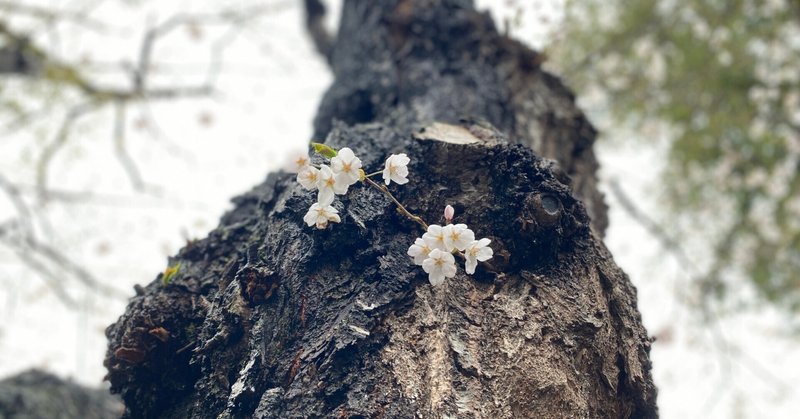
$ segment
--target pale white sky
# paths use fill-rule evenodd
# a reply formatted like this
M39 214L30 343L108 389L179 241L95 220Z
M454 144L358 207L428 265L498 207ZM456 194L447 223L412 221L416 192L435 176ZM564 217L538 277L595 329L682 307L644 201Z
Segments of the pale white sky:
M114 196L85 204L52 203L41 210L53 227L48 239L80 264L90 267L97 277L132 296L132 284L146 284L165 268L166 257L177 252L187 238L204 237L230 205L228 199L261 181L269 171L278 169L285 151L309 141L316 105L332 79L324 63L316 56L301 27L301 14L294 2L243 0L225 3L232 5L271 4L277 9L232 34L224 27L201 27L200 32L179 29L157 44L155 84L198 83L204 79L211 45L219 39L229 40L217 86L222 93L213 99L185 100L129 108L126 123L130 153L139 166L144 180L159 187L147 194L135 193L114 154L110 108L84 118L77 124L75 137L56 157L48 180L54 188ZM800 380L797 343L780 337L781 316L767 309L763 313L730 316L713 328L700 328L695 313L675 295L687 287L685 272L609 197L611 224L606 244L639 289L640 309L649 332L663 337L654 344L652 356L662 418L710 417L792 417L800 408L792 384ZM105 372L102 364L105 348L104 328L124 310L125 301L99 297L73 281L68 282L69 291L84 307L78 311L65 308L37 276L20 264L8 250L0 246L0 377L32 367L42 367L91 385L99 384ZM122 61L135 62L144 27L158 23L180 11L185 13L209 11L208 6L187 1L100 2L91 15L100 22L113 22L114 29L98 35L66 25L53 28L40 38L69 60L79 57L101 63L95 74L105 82L118 83L122 80L112 65ZM600 141L598 148L604 182L615 177L642 208L657 214L663 198L657 175L661 162L659 146L637 147L626 141ZM63 115L63 107L56 107L31 130L21 131L0 143L0 173L30 186L34 181L34 162ZM541 46L560 19L563 1L555 0L524 7L521 24L511 32L535 46ZM491 9L499 23L516 19L515 2L479 0L478 5ZM635 137L640 134L605 127L600 105L588 99L582 101L597 125L607 128L606 138ZM92 2L25 0L25 4L65 7ZM5 82L3 94L25 95L23 82ZM14 214L12 206L0 195L0 221Z

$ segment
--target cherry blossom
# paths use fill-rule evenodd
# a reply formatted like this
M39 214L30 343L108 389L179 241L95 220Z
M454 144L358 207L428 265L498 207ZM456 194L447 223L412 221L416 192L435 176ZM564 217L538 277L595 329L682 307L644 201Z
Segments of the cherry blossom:
M422 237L425 242L432 249L436 248L445 251L450 251L453 249L448 249L445 244L445 239L444 230L442 226L438 225L429 225L427 231Z
M320 170L312 166L307 166L297 174L297 181L307 190L313 190L317 188L317 184L320 176Z
M310 207L302 220L310 227L314 226L319 229L325 229L330 222L341 223L337 209L332 206L335 196L346 194L350 186L362 181L389 196L401 212L425 228L426 232L408 248L407 253L428 275L429 282L434 286L441 285L448 278L453 278L457 271L454 255L465 258L465 272L471 275L475 272L478 262L485 262L493 257L493 249L487 246L492 242L487 238L475 240L475 233L465 224L451 224L456 212L452 205L446 205L443 213L445 225L428 225L420 217L410 213L391 193L388 188L378 184L368 178L382 174L386 185L393 183L402 184L408 183L408 165L411 159L405 154L392 154L386 160L384 170L368 174L362 169L362 162L350 148L344 147L338 151L324 144L312 143L313 151L330 161L330 165L311 165L308 154L298 152L292 155L287 170L297 173L297 181L307 190L318 189L317 202Z
M456 272L456 268L454 256L450 253L438 249L434 249L428 254L428 258L423 261L422 266L424 271L429 274L429 282L434 286L442 284L446 278L451 278L455 276Z
M424 260L427 258L432 249L428 245L422 238L417 238L412 246L409 247L407 254L410 256L414 257L414 263L417 265L422 265Z
M326 206L330 205L334 199L334 194L342 195L347 193L348 187L346 180L341 178L341 176L335 175L329 166L325 165L321 165L319 172L319 176L317 186L319 190L318 197L318 201L321 205Z
M345 147L338 151L337 155L331 159L331 167L334 173L349 185L354 184L359 181L360 177L359 171L362 166L361 160L356 156L350 148Z
M308 154L307 150L296 150L290 153L285 164L284 163L284 168L287 172L294 173L298 173L302 171L306 167L310 166L310 158Z
M491 241L487 238L483 238L477 241L472 241L467 247L464 253L466 261L465 264L465 271L469 274L473 274L476 269L478 261L485 261L491 259L493 255L493 250L488 246Z
M317 229L322 229L326 228L329 222L334 222L339 223L341 220L336 209L330 205L322 205L319 203L314 203L309 209L303 219L309 227L315 225Z
M386 185L389 185L391 181L401 185L407 183L408 169L407 165L409 164L410 160L404 152L400 154L393 154L385 161L385 168L383 171L383 178Z
M442 233L444 245L444 249L448 251L455 249L462 251L473 241L476 239L473 231L467 228L467 224L450 224L442 228Z

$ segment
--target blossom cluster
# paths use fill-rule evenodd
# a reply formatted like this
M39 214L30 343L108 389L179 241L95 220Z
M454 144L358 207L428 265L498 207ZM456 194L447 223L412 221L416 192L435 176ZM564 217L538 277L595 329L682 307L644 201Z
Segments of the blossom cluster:
M312 164L309 154L303 151L297 152L290 157L286 170L297 174L296 181L308 191L317 190L317 201L309 209L303 219L309 227L314 226L319 229L325 229L329 222L341 223L337 209L332 206L336 195L345 195L348 191L349 187L369 177L363 172L361 159L349 148L345 147L337 151L323 144L314 144L314 148L319 154L330 158L330 165L324 164L317 166ZM384 169L382 173L385 184L388 185L392 182L403 184L407 183L409 158L404 154L393 154L386 160Z
M445 225L428 225L419 217L412 214L389 192L388 188L377 184L368 178L382 174L386 187L393 182L402 185L408 183L410 157L403 153L390 155L386 160L383 171L366 174L362 168L362 161L347 147L337 150L323 144L312 143L315 152L329 159L329 164L314 165L307 151L293 154L285 168L288 172L296 173L296 181L306 190L317 191L317 202L311 205L303 220L310 227L314 226L319 229L325 229L330 222L340 223L341 219L336 208L332 206L336 195L345 195L350 187L359 182L365 182L389 196L397 204L399 211L428 230L408 249L408 254L414 258L414 263L421 266L428 275L429 281L434 286L442 284L446 278L453 278L457 272L455 254L465 260L465 271L469 274L474 274L479 261L486 261L492 258L493 250L489 247L490 241L487 237L476 241L474 232L468 228L466 224L452 224L455 210L448 204L444 211Z
M448 205L445 210L445 219L449 223L444 226L438 225L429 225L427 231L421 238L416 239L414 244L410 246L407 253L414 258L414 263L421 266L429 276L429 282L435 286L444 282L445 278L453 278L456 273L456 264L454 254L460 255L465 261L465 271L469 274L474 274L478 261L486 261L492 258L493 250L488 246L491 241L486 237L476 241L474 232L468 228L466 224L449 224L453 216L453 208Z

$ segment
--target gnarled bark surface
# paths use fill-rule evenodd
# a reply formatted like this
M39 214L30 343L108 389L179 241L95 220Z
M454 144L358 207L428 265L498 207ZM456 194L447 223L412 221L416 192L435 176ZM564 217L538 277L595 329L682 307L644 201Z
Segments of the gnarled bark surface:
M307 228L301 220L316 195L301 189L287 173L271 174L262 185L233 201L236 205L207 238L190 244L169 262L182 268L166 286L160 277L139 292L118 322L108 328L109 350L106 361L113 390L122 394L130 417L459 417L656 417L655 390L650 376L649 341L636 307L635 290L598 238L605 227L605 208L596 186L596 163L591 147L595 133L558 79L539 69L539 55L497 33L489 17L474 11L470 1L447 0L345 1L340 31L328 54L337 79L322 102L315 124L316 135L332 147L352 147L370 171L380 169L389 153L405 152L412 158L410 184L391 188L408 208L430 222L438 222L445 203L455 205L458 222L468 223L478 236L492 238L494 271L481 266L473 277L460 273L440 287L430 287L422 268L413 265L405 250L422 232L377 191L358 185L335 203L343 221L324 231Z

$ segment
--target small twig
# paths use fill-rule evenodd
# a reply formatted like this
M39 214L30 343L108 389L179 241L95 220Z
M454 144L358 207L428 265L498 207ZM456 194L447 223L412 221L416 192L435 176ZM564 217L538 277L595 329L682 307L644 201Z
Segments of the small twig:
M62 302L69 309L77 310L81 305L67 293L62 284L61 279L43 264L21 249L15 249L15 253L20 260L33 270L39 273L47 285L54 293L58 300ZM4 242L9 246L14 247L7 240L0 238Z
M380 191L390 198L395 204L400 212L413 221L421 225L427 232L428 226L421 217L415 215L406 209L404 205L397 200L391 193L385 185L381 185L368 178L365 178L364 181Z
M19 231L20 238L15 240L6 233L7 229L0 230L0 240L14 250L20 260L34 270L40 273L58 296L63 300L69 296L58 281L63 278L53 274L40 259L47 261L70 273L79 281L94 291L110 296L123 299L127 296L120 291L103 284L92 276L88 271L72 261L59 251L37 239L33 221L34 214L20 195L19 189L0 174L0 190L4 191L17 210L17 218L10 220L11 225L17 225L21 227ZM69 305L75 301L70 299L65 304Z
M53 141L45 147L37 164L37 168L36 172L38 193L40 201L45 202L47 198L48 180L48 173L51 160L67 141L73 124L79 117L94 109L94 104L91 102L87 102L78 105L72 108L67 114L58 131Z
M75 263L66 256L54 248L31 237L27 237L24 242L30 249L48 259L59 266L71 272L75 278L95 292L123 300L127 298L127 294L117 289L104 284L96 278L84 268Z
M610 179L609 184L612 193L622 207L628 214L661 242L663 247L674 254L680 263L688 267L691 267L694 272L699 272L680 244L674 239L656 222L636 206L623 190L619 183L616 179Z
M191 341L176 351L176 355L179 355L189 349L190 349L196 345L196 340L193 340Z
M131 182L133 187L136 191L140 191L144 190L144 184L139 170L134 161L129 154L125 143L125 139L126 106L124 101L117 101L115 105L114 142L115 146L115 153L121 165L125 170Z
M49 201L57 201L60 203L70 205L81 205L85 204L97 206L133 208L175 208L179 207L184 210L201 211L207 210L206 205L200 202L181 202L171 199L167 201L159 199L158 195L153 194L145 195L134 195L107 193L100 193L87 190L74 190L49 188L47 191L47 197ZM14 186L21 195L37 195L38 189L35 185L27 184L15 184ZM147 203L141 198L145 196L149 196L155 199Z
M104 22L90 18L87 12L63 10L56 11L52 8L47 8L24 4L24 2L16 2L0 0L0 11L8 12L13 14L24 15L42 20L50 26L59 21L68 21L82 26L86 28L100 33L105 32L110 28Z
M33 217L33 213L23 199L18 187L10 182L6 177L0 174L0 188L8 197L17 211L18 215L17 218L10 220L17 223L24 229L26 234L31 234L34 230L32 221Z

